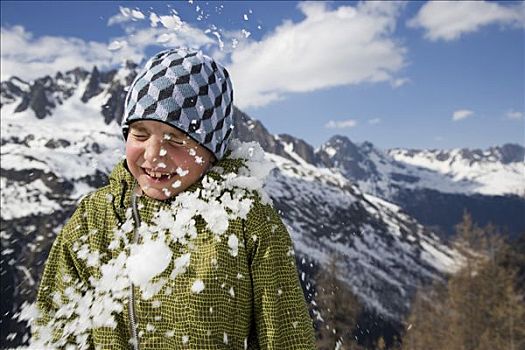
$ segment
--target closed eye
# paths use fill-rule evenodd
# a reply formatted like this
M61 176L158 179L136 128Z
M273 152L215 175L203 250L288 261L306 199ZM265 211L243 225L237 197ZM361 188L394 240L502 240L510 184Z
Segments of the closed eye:
M136 139L140 141L142 141L146 140L149 136L149 135L144 133L132 132L131 135Z
M185 145L186 143L186 141L177 139L173 139L173 138L169 140L169 143L173 145L180 146Z

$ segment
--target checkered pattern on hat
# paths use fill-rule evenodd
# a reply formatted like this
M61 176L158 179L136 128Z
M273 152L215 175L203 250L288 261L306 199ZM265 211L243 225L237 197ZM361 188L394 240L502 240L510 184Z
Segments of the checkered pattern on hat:
M166 123L183 131L214 154L217 160L221 159L227 147L228 141L233 130L233 93L232 84L226 69L209 57L198 51L183 49L170 49L159 53L152 57L134 80L127 94L122 129L126 139L129 130L129 126L132 122L140 120L156 120Z

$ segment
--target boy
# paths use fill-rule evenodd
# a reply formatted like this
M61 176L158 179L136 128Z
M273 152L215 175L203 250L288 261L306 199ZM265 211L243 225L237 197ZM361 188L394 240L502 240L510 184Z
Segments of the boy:
M126 160L118 164L111 174L109 184L84 198L55 241L48 259L37 298L38 316L32 345L78 349L314 349L313 330L297 275L291 240L282 222L262 190L263 177L269 172L262 150L254 144L242 145L235 141L227 149L233 126L232 114L233 92L228 72L210 58L198 52L178 49L163 51L151 58L132 84L127 96L122 128L126 143Z

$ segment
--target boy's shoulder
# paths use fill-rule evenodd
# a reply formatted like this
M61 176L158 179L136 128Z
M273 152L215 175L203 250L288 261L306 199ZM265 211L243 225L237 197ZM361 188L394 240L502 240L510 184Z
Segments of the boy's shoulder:
M116 164L109 177L109 182L105 185L85 194L80 200L77 206L77 208L85 212L85 216L89 215L95 211L106 210L108 205L113 206L116 201L124 205L124 200L128 197L127 193L129 188L133 185L133 179L131 174L126 170L124 160Z

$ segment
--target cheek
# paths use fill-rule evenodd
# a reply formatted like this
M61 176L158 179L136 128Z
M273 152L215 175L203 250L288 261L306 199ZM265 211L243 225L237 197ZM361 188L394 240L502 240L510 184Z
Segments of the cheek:
M194 162L194 158L190 155L188 150L184 149L181 149L177 150L172 150L168 152L168 155L171 161L178 166L180 166L184 168L188 168Z
M126 158L130 163L135 164L140 157L141 157L143 153L143 149L139 146L134 144L133 143L128 141L125 148L126 150Z

